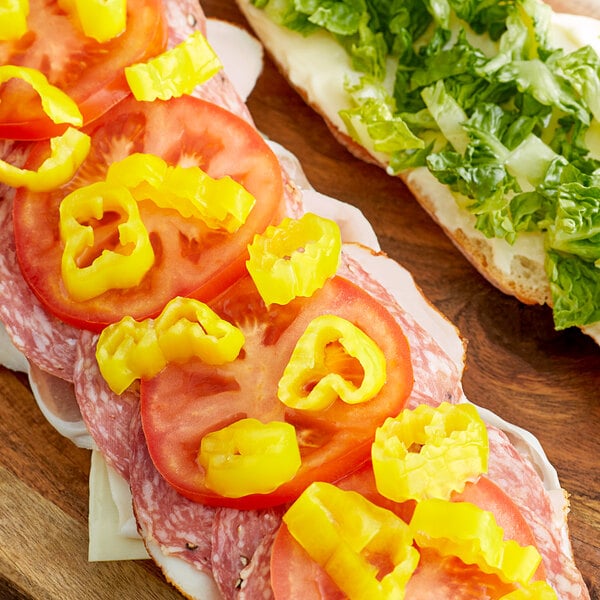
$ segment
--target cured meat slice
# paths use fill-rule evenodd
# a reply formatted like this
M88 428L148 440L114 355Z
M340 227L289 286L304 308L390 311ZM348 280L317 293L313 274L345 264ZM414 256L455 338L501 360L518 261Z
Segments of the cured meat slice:
M488 476L506 492L519 507L532 530L546 570L548 582L552 585L561 600L584 600L590 598L589 592L572 558L573 554L567 530L566 516L561 508L555 508L537 473L531 464L522 457L510 441L506 434L497 428L488 426L488 435L490 448Z
M270 561L273 544L275 539L276 531L274 532L265 536L255 551L250 563L241 571L240 576L241 583L237 600L255 600L259 598L262 600L270 600L275 597L270 584Z
M166 0L165 5L167 16L169 37L168 42L168 47L173 47L185 40L187 36L196 30L201 30L205 36L207 32L207 20L198 2L193 0ZM244 102L237 93L228 76L223 72L219 72L212 78L194 91L193 95L227 109L250 122L252 122L249 110Z
M138 411L136 409L131 425L131 455L129 480L133 501L133 509L144 541L156 543L164 554L182 559L201 571L210 573L212 543L211 538L212 527L216 509L188 500L177 493L161 476L156 470L148 452Z
M247 598L263 598L263 591L270 588L269 579L264 580L264 565L261 559L270 547L269 542L278 530L285 508L279 507L270 509L241 511L229 508L217 508L212 530L212 567L215 580L225 600L229 600L241 597L237 594L242 590ZM255 596L250 595L250 590L261 588L261 595Z
M81 331L77 344L74 365L74 391L84 421L95 443L109 464L128 481L129 473L130 451L130 431L131 423L137 413L139 403L137 394L129 390L117 396L108 386L100 373L95 355L97 334L87 331Z
M33 294L21 275L16 256L12 222L12 202L15 190L9 191L3 186L0 190L0 317L15 347L23 353L29 361L37 365L40 369L63 379L72 380L73 374L74 351L78 333L74 328L61 322L47 313Z
M396 271L401 268L396 262L382 254L376 254L365 248L346 246L342 266L339 274L346 277L361 287L385 306L388 310L401 325L410 345L414 377L414 385L407 404L408 409L424 403L435 406L444 401L456 403L464 399L461 380L463 366L462 359L453 358L416 319L413 315L423 310L422 306L429 307L428 302L420 293L414 294L408 285L401 287L400 293L404 294L404 298L395 296L365 269L366 260L377 261L382 270L381 274L390 276L388 280L392 282ZM456 331L451 327L449 335L457 336ZM403 300L408 305L403 308L400 304ZM412 286L416 289L413 281Z

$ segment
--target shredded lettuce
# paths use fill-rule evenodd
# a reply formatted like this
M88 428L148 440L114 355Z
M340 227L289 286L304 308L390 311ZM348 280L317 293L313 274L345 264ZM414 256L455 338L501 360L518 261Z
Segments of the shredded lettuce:
M584 325L600 320L600 149L590 152L589 141L600 138L600 58L590 46L570 53L548 46L551 10L536 0L252 0L255 5L264 8L275 22L307 35L320 28L329 31L349 53L354 69L363 75L358 83L345 87L353 107L340 113L350 135L360 144L383 157L391 174L417 166L426 166L438 180L452 189L461 203L475 216L476 228L488 237L499 237L512 244L521 232L540 232L547 248L546 269L552 293L555 324L560 329L573 325Z

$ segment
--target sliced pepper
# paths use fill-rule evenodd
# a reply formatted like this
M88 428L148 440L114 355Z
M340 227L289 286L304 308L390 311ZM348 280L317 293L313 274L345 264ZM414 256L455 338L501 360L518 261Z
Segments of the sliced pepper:
M162 208L171 208L178 211L183 217L201 219L210 229L222 229L231 233L237 231L245 222L256 201L254 197L240 184L228 176L215 180L197 166L192 167L170 166L158 156L140 153L135 153L110 166L106 178L108 182L122 185L130 189L133 195L138 201L149 199Z
M541 561L541 556L534 546L520 546L515 540L503 540L504 531L497 524L492 512L486 511L469 502L454 502L432 498L417 503L410 524L410 528L416 544L421 547L433 548L443 555L457 557L466 564L477 565L482 572L498 575L505 583L518 583L524 586L528 585Z
M321 315L311 321L295 347L278 385L278 399L288 407L305 410L325 410L338 398L349 404L361 403L372 399L379 393L386 380L386 361L385 356L377 344L359 328L352 323L336 315ZM338 342L346 354L359 361L364 372L362 381L358 387L338 373L332 371L333 366L328 363L328 346Z
M154 377L169 362L184 363L196 356L207 364L218 365L233 361L238 355L245 341L242 332L230 323L222 319L205 304L195 299L176 297L168 303L157 318L137 321L128 316L106 327L101 333L96 346L96 357L101 373L111 389L119 395L137 379Z
M97 182L72 192L63 199L60 205L60 232L64 247L61 267L64 284L73 299L80 302L96 297L110 289L124 289L137 286L154 263L154 254L147 231L141 219L136 201L126 188L112 185L105 182ZM95 238L93 227L89 224L90 220L99 220L109 211L118 213L125 219L117 225L119 237L120 251L105 249L87 265L80 266L87 253L94 248Z
M509 593L502 596L499 600L556 600L558 597L554 589L545 581L535 581L524 587L521 587Z
M310 485L286 512L283 519L290 533L315 562L321 565L335 583L350 600L394 599L403 600L405 588L419 561L419 553L412 545L412 538L409 527L395 514L372 503L356 492L341 490L328 483L317 482ZM380 566L383 558L389 571L381 578L374 557Z
M255 236L248 248L250 257L246 264L249 272L261 296L267 305L272 304L285 305L298 296L309 297L325 283L337 270L341 249L341 236L339 228L335 222L311 213L307 213L299 219L285 218L278 227L272 226L268 227L264 234Z
M167 363L166 359L160 348L153 322L149 319L139 322L129 316L125 316L121 321L106 327L101 333L96 346L96 358L101 374L111 389L117 394L122 394L136 379L153 377L162 370Z
M237 498L253 494L268 494L294 477L301 464L301 457L294 427L288 423L275 421L268 423L263 423L256 419L248 418L235 422L220 430L209 433L202 438L198 459L198 463L205 469L205 485L222 496L233 498Z
M377 488L381 494L399 503L409 499L421 500L428 498L449 499L453 491L462 491L466 482L475 479L487 470L489 450L486 426L473 405L442 403L436 408L421 404L415 410L404 410L398 417L387 419L381 427L377 429L372 447L372 462Z
M233 361L238 355L245 341L244 336L241 330L219 317L212 309L202 302L189 298L177 297L169 302L155 321L158 343L163 354L168 362L185 363L193 357L199 357L205 364L220 365Z
M145 63L139 63L125 68L125 74L130 88L135 98L139 101L153 101L157 99L166 100L186 94L191 94L196 86L203 83L212 77L222 68L222 64L204 36L200 31L196 31L175 47L151 59Z
M81 113L75 102L66 94L61 90L49 83L46 77L39 71L35 69L27 67L11 65L4 65L0 67L0 84L12 79L21 79L30 85L40 97L43 110L50 119L55 123L67 123L77 127L81 126L83 121Z
M106 42L118 36L125 31L127 19L127 0L58 0L59 6L79 22L85 35L92 38L101 43Z
M0 5L0 41L17 40L21 38L27 31L27 17L29 13L29 0L4 0Z
M90 149L91 141L89 136L76 129L70 127L60 136L50 139L50 155L36 171L21 169L0 159L0 181L14 187L25 187L35 192L43 192L55 189L68 182L88 155Z

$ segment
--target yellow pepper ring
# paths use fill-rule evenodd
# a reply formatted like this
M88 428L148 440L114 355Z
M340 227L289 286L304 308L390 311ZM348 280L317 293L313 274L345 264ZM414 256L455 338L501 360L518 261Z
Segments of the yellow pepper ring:
M317 482L309 486L282 517L290 533L314 561L320 564L345 595L350 598L403 598L406 585L416 568L419 560L419 552L413 547L410 529L397 515L372 503L356 492L341 490L329 483ZM369 560L373 556L386 556L394 567L382 577L378 578L378 568Z
M387 419L381 427L377 429L372 447L372 464L378 491L383 495L399 503L409 499L421 500L432 497L449 499L453 491L462 491L466 482L487 471L488 456L489 452L487 430L475 407L469 403L454 405L445 402L436 407L421 405L413 410L406 409L397 417Z
M113 186L104 182L98 182L76 190L64 198L60 206L60 232L64 247L61 266L64 284L74 300L81 302L98 296L110 289L124 289L137 286L154 263L154 254L147 231L141 219L136 201L126 188ZM125 215L126 220L118 225L119 241L123 248L123 253L106 249L87 266L79 267L78 261L84 251L94 246L94 231L92 226L80 224L92 218L100 220L106 211L115 211Z
M222 68L222 64L204 36L201 32L196 31L177 46L151 59L145 63L139 63L125 68L125 74L130 88L135 98L139 101L153 101L157 99L166 100L186 94L190 94L196 86L208 80Z
M227 175L219 179L214 179L197 166L192 167L170 166L161 158L152 154L135 153L110 165L106 178L107 182L127 187L138 201L149 199L159 207L176 210L185 218L195 218L203 221L206 226L212 229L222 229L232 233L236 231L244 224L257 200L240 184Z
M70 97L57 87L49 83L46 77L39 71L33 68L11 65L4 65L0 67L0 84L12 79L21 79L30 85L36 92L40 96L42 107L47 116L55 123L67 123L77 127L82 125L83 119L81 114L77 105Z
M0 41L15 40L19 39L27 32L27 17L29 13L29 0L4 0L0 6Z
M92 38L101 43L107 42L121 34L126 29L127 9L127 0L57 0L60 6L78 20L85 35Z
M531 583L526 586L518 588L507 594L501 596L499 600L557 600L558 598L556 591L552 588L548 582L539 580Z
M218 365L233 361L238 355L245 341L243 333L236 327L221 318L205 304L194 299L178 297L170 301L156 320L154 326L157 333L158 343L167 361L183 363L195 356L201 359L205 364Z
M310 323L296 345L278 385L278 397L287 407L305 410L326 410L338 397L345 403L356 404L368 401L377 395L386 381L386 364L385 355L372 339L352 323L336 315L320 315ZM357 387L337 373L331 371L326 358L327 346L333 342L339 342L346 353L359 361L364 372L361 384Z
M150 319L138 323L132 316L125 316L121 321L107 326L101 333L96 346L96 358L101 374L113 392L121 395L136 379L154 377L166 364L166 360L159 347L156 332Z
M338 266L341 248L341 236L338 225L333 221L308 212L298 220L285 218L278 227L269 226L264 234L255 236L252 244L248 246L249 256L246 266L261 296L266 304L278 304L285 305L298 296L309 297L318 289L322 287L327 279L335 274Z
M288 423L275 421L264 424L257 419L246 418L203 437L197 461L205 470L205 486L224 497L236 498L254 494L268 494L294 477L301 464L301 458L294 427Z
M96 358L102 375L109 386L116 394L120 394L137 379L154 377L170 362L183 363L196 356L209 365L217 365L232 361L237 357L245 341L243 333L233 325L222 319L205 304L196 299L177 297L170 301L156 319L146 319L138 322L128 315L116 323L108 325L101 333L96 346Z
M433 548L445 556L456 556L466 564L475 564L485 573L497 574L506 583L518 583L525 586L529 584L541 561L541 556L534 546L522 546L513 540L504 540L504 531L496 522L493 513L483 510L470 502L454 502L438 499L428 499L417 503L409 525L416 544L421 547Z
M19 168L4 161L0 160L0 181L14 187L24 187L35 192L43 192L55 189L68 182L88 155L90 149L91 141L89 136L76 129L69 127L61 136L50 139L51 154L36 171Z

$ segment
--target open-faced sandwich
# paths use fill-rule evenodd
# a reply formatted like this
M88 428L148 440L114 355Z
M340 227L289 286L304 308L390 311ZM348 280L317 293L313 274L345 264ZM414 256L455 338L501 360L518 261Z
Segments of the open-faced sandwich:
M22 29L0 44L4 53L2 101L19 109L3 115L0 216L0 318L15 352L6 354L5 364L26 370L41 408L58 429L92 449L90 557L103 559L151 556L185 597L206 600L225 598L423 598L586 599L590 595L573 560L568 533L566 495L534 438L467 401L461 386L464 348L456 329L427 302L403 267L381 253L371 227L354 208L312 191L292 155L264 140L206 38L207 23L199 5L193 2L131 0L120 3L32 1L20 3L9 21L21 17ZM89 62L71 77L57 77L51 48L46 60L37 61L48 26L62 32L63 43L80 43ZM120 510L124 538L129 514L142 545L111 546L103 536L110 524L102 502ZM82 419L61 418L75 403ZM92 70L105 75L85 82Z
M454 1L349 2L277 0L238 0L238 5L286 78L326 121L334 135L358 157L383 166L390 175L401 176L415 197L479 271L498 288L528 304L551 304L557 330L577 326L600 342L600 258L598 176L600 161L598 89L600 84L600 22L595 18L556 13L540 0ZM598 10L594 2L589 1L589 11Z

